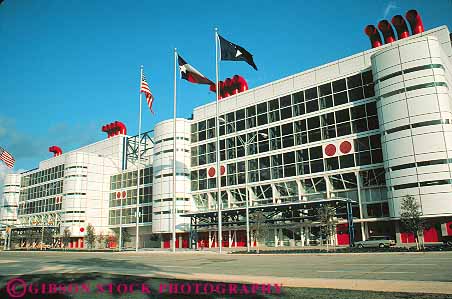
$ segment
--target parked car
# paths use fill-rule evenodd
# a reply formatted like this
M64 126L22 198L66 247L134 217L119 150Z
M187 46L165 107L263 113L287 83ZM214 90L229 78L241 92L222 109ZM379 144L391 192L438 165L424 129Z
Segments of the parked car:
M368 240L355 242L355 246L359 248L370 247L378 247L382 248L394 246L396 245L396 242L389 236L370 236Z
M452 247L452 236L445 236L447 237L443 237L443 245L448 247Z

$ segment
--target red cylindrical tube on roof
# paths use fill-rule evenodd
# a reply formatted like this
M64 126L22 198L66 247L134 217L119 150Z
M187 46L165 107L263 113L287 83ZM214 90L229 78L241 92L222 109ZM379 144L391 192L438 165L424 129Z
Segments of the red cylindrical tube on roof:
M123 123L119 121L116 121L102 126L102 131L106 133L108 138L121 134L127 135L127 130L125 125Z
M107 132L108 136L108 138L112 137L112 135L111 124L107 124L106 127Z
M424 29L422 21L419 13L415 10L409 10L406 14L406 18L410 25L411 29L413 35L416 34L424 32Z
M235 75L231 80L231 84L230 89L231 94L234 95L239 93L239 81L238 83L236 79L235 80Z
M127 134L127 130L125 125L121 122L119 121L117 121L115 122L119 129L119 133L122 134L126 135Z
M391 22L396 30L398 37L399 40L405 38L409 37L409 31L407 25L404 18L400 15L397 15L392 18Z
M224 83L223 81L219 81L218 84L218 88L219 90L218 95L218 99L221 99L225 96L223 96L224 87Z
M243 77L238 75L234 75L233 80L235 80L238 84L238 88L239 92L242 92L248 90L248 85L246 81Z
M224 80L223 91L223 97L229 97L232 93L232 82L231 78L226 78L225 82Z
M366 26L364 31L365 33L369 38L370 39L372 48L374 48L378 47L382 45L382 41L380 35L378 31L374 25L370 25Z
M395 40L395 35L391 25L387 20L382 20L378 23L378 27L382 34L384 38L384 40L386 44L394 42L396 39Z

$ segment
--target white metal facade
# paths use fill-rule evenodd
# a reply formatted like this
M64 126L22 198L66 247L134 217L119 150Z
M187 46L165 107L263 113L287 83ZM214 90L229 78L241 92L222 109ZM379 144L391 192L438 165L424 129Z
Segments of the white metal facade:
M245 207L244 164L249 163L250 206L255 206L334 197L348 197L360 202L357 218L363 238L367 235L367 223L396 219L399 215L400 198L410 193L418 199L424 215L430 217L452 217L452 50L448 27L443 26L248 90L220 101L220 149L215 148L215 102L194 108L192 120L176 119L176 168L177 232L188 232L189 219L179 215L191 212L217 209L215 179L209 175L209 170L215 167L215 151L220 150L221 164L224 168L221 181L223 207L229 209ZM69 227L74 237L82 237L87 233L80 230L90 223L100 232L118 226L119 208L111 203L117 192L131 192L132 186L124 185L112 187L115 175L131 172L137 167L131 164L126 168L126 136L119 135L41 162L38 169L21 174L8 174L0 207L0 221L11 224L17 216L16 225L39 225L41 215L49 215L62 223L62 228ZM173 120L167 120L155 125L152 157L144 161L144 167L152 167L151 191L152 221L146 220L145 233L167 234L171 232L172 204ZM325 149L331 143L338 149L344 141L351 143L350 151L326 156ZM255 140L249 146L248 157L237 136ZM55 167L58 177L51 172ZM49 210L49 201L54 209Z

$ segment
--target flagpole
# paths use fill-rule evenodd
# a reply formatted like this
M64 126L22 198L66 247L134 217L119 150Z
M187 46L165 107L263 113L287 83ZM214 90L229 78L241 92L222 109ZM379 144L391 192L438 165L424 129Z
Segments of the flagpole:
M216 147L216 177L217 193L218 215L218 236L217 241L219 249L219 253L222 254L222 225L221 204L222 206L220 183L221 185L220 170L220 149L219 126L219 93L220 95L219 86L219 75L218 52L218 28L215 28L215 47L216 51L215 55L216 59L216 103Z
M173 114L174 112L173 121L173 189L172 218L172 252L176 252L176 202L177 198L176 193L176 110L177 88L177 48L174 48L174 91Z
M140 186L140 177L141 155L141 126L142 104L142 99L141 84L143 76L143 65L141 65L140 72L140 86L139 107L139 115L138 136L138 155L137 176L137 188L136 209L136 247L135 249L138 253L139 241L139 218Z

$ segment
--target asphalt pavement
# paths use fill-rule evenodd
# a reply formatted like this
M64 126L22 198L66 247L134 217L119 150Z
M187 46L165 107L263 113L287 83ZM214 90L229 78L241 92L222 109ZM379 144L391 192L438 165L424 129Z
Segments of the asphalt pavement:
M83 252L0 252L0 272L2 276L35 275L57 273L102 273L141 276L146 277L163 277L187 280L223 281L249 283L257 282L278 283L290 287L304 287L367 290L436 293L452 294L452 252L406 253L313 254L242 255L221 254L210 252L182 252L174 254L169 252L133 252L111 253Z

